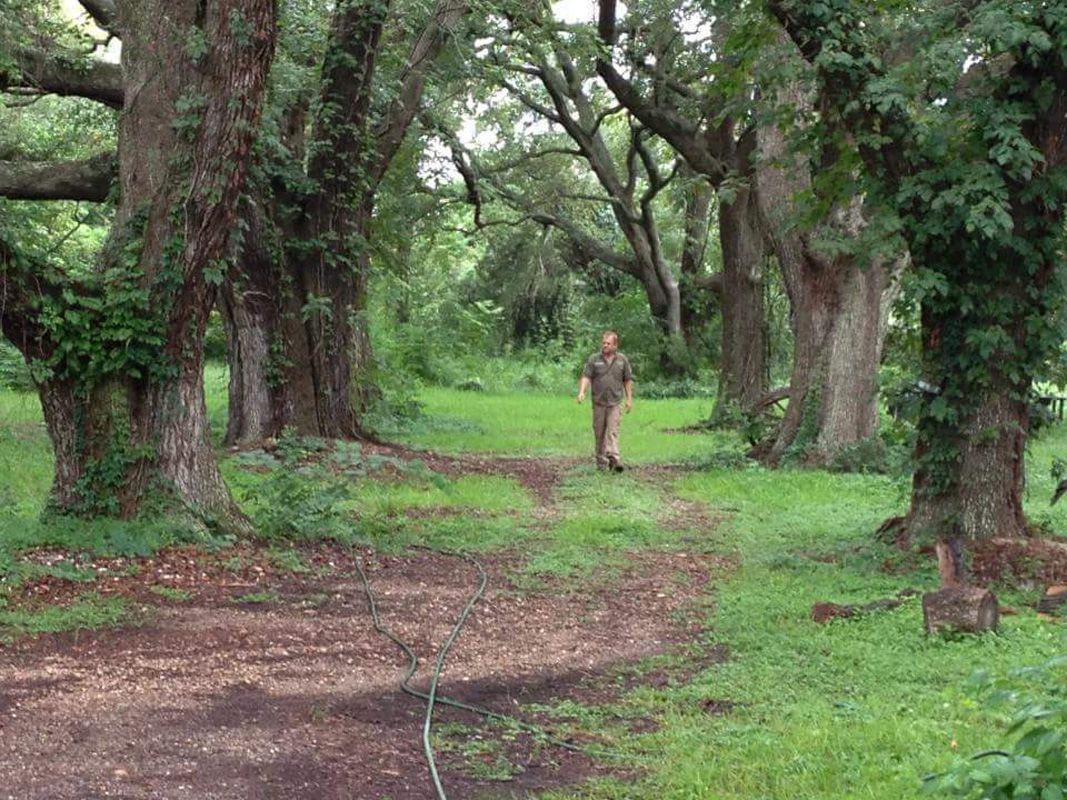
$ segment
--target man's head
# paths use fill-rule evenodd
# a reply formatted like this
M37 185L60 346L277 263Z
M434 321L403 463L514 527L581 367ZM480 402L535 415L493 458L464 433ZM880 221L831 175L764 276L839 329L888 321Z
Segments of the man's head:
M605 331L602 336L602 355L609 356L613 354L618 350L619 342L618 334L614 331Z

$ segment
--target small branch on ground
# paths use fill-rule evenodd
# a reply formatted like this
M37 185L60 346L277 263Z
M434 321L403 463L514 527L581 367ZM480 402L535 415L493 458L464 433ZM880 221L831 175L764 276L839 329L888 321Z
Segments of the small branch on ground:
M907 599L920 595L919 589L907 588L900 591L895 598L884 598L858 606L850 605L844 605L823 601L817 602L812 606L811 617L814 622L825 623L835 619L851 619L873 612L891 610L901 606Z

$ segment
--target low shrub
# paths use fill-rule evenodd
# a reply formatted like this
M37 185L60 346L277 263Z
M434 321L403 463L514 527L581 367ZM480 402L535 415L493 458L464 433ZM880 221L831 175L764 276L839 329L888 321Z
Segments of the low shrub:
M1059 656L1040 666L1015 670L1003 678L995 679L985 672L974 675L970 681L980 703L992 712L1008 712L1008 723L1005 735L1013 741L1004 748L975 753L970 759L957 761L947 772L926 778L927 793L971 800L1063 800L1067 785L1067 656Z

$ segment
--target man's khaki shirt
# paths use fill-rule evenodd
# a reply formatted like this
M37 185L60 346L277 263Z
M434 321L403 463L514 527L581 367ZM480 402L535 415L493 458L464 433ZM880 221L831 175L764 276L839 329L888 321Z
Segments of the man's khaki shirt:
M593 405L602 406L615 406L621 403L625 395L624 384L633 380L631 365L627 358L618 351L610 363L606 360L601 352L597 352L587 360L582 374L591 381Z

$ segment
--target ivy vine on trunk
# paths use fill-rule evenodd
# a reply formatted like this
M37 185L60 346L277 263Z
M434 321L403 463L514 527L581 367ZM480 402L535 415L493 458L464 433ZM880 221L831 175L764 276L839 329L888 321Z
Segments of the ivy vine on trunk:
M343 438L364 438L363 414L379 394L374 377L374 360L365 312L368 298L371 227L378 188L420 106L429 68L468 6L461 0L440 0L414 40L396 92L382 109L371 103L377 89L375 75L383 32L391 14L390 3L377 0L347 0L337 3L332 13L314 115L305 100L298 99L281 113L280 136L272 148L261 148L262 168L245 213L247 236L238 257L241 266L224 288L220 306L228 336L231 375L227 443L249 442L278 434L285 426L307 435Z
M119 131L118 172L120 190L115 222L95 275L75 282L41 264L27 263L7 245L0 253L0 292L6 299L0 319L5 335L21 349L33 367L57 465L50 503L56 511L133 516L160 503L200 521L236 531L247 526L218 472L210 442L203 390L203 335L233 230L234 214L246 172L274 47L276 22L274 0L170 0L126 0L116 3L113 24L122 36L123 111Z
M1063 206L1067 198L1067 137L1063 136L1067 104L1067 19L1061 3L1030 4L996 1L882 7L846 0L813 3L773 0L767 5L815 69L826 100L824 115L827 131L847 131L863 161L873 197L891 211L917 271L921 303L924 380L932 387L921 410L911 508L897 526L937 541L943 579L950 583L959 574L962 539L1023 535L1028 529L1022 503L1024 451L1028 428L1027 407L1033 381L1062 340L1054 321L1062 295Z

